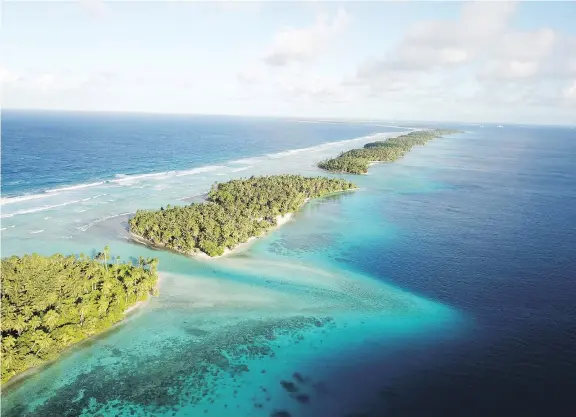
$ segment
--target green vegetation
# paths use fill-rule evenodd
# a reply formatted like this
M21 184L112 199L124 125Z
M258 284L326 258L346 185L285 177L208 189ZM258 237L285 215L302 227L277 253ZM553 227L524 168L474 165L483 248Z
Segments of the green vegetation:
M335 192L357 188L354 184L344 180L321 177L309 178L296 175L276 175L278 176L254 177L214 185L209 193L207 202L185 206L169 207L156 211L137 211L136 215L129 221L130 231L154 245L166 247L182 253L189 254L200 251L212 256L222 255L226 248L232 248L254 236L258 236L277 224L277 216L293 212L299 209L307 199L319 197Z
M356 174L363 174L367 172L371 162L390 162L399 158L411 150L412 147L424 145L428 141L445 135L457 133L459 131L451 130L437 129L426 131L416 131L383 141L379 141L366 144L363 148L351 150L343 153L337 157L320 162L318 166L323 169L335 172L342 172Z
M157 259L140 259L138 266L119 262L117 257L114 263L110 263L109 250L107 246L96 258L55 255L48 257L36 254L10 257L1 260L1 309L2 361L1 365L2 383L18 373L53 359L66 347L109 328L123 318L125 310L154 292L157 279Z

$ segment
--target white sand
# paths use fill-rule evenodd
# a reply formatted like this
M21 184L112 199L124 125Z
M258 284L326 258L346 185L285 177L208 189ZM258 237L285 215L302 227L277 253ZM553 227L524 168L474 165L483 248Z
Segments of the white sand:
M190 275L183 276L172 273L165 273L167 282L166 289L162 295L165 302L171 305L178 305L183 308L206 309L218 308L251 310L258 309L270 309L275 310L279 304L294 303L293 296L276 290L253 284L237 282L221 278L216 279L212 276Z
M194 309L205 311L213 310L223 317L243 317L247 314L259 317L263 314L271 314L281 316L304 313L311 314L339 311L351 311L392 312L397 308L412 308L417 298L386 284L367 276L349 271L313 267L297 262L277 261L252 258L231 257L220 261L219 266L224 267L223 271L232 271L241 275L252 276L252 280L237 279L234 275L225 277L202 271L193 275L182 275L175 273L165 273L166 284L159 302L154 304L156 308L171 308Z
M189 253L188 255L198 259L206 260L215 259L227 256L233 253L238 253L247 250L251 244L255 242L258 237L255 236L251 237L245 242L239 244L232 249L226 248L222 255L212 257L201 251ZM275 230L289 222L295 213L286 213L288 214L276 216L277 225L269 229L268 229L264 235L269 232ZM163 247L166 246L160 243L154 244L143 237L131 232L130 234L133 240L150 247Z
M153 296L152 295L148 295L148 297L144 300L136 302L135 304L125 310L124 313L125 316L138 309L147 305L150 301ZM162 276L159 272L158 274L158 279L154 288L154 289L159 291L160 284Z
M280 215L276 216L276 220L277 224L273 227L269 229L261 236L256 237L256 236L251 237L245 242L239 244L232 249L226 248L222 255L212 257L203 252L197 252L192 255L196 258L204 260L208 260L221 258L227 256L245 251L260 237L264 236L268 233L279 228L289 222L293 217L294 213L288 213L284 215Z
M142 307L149 302L151 296L148 296L147 300L139 301L137 303L132 306L128 308L124 311L124 315L127 315L139 308Z
M260 237L264 236L265 234L275 230L289 222L295 214L291 212L284 215L276 215L276 225L268 230L261 236L250 237L247 241L239 244L232 249L226 248L223 254L218 256L212 256L200 251L184 254L200 260L210 260L224 257L242 252L246 250ZM145 245L153 247L163 247L166 245L160 244L153 244L143 237L130 232L131 237L136 241ZM307 197L299 208L300 209L311 199ZM353 191L351 190L341 190L330 194L334 194L346 191Z

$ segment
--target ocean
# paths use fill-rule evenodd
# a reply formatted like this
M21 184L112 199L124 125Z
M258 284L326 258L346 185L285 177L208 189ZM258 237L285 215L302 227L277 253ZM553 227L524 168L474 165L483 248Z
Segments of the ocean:
M60 359L2 388L3 416L73 416L352 417L573 416L576 412L576 310L574 306L576 258L576 129L568 127L314 121L228 117L30 112L5 111L2 115L2 256L29 253L96 253L109 244L112 254L127 259L154 256L160 258L160 294L112 330L69 349ZM135 209L181 204L200 198L215 181L274 173L339 176L358 183L360 190L311 201L287 224L234 255L220 259L198 260L141 246L127 239L126 222ZM316 162L362 144L418 128L442 126L464 131L427 143L393 164L374 164L366 176L329 175L316 168Z

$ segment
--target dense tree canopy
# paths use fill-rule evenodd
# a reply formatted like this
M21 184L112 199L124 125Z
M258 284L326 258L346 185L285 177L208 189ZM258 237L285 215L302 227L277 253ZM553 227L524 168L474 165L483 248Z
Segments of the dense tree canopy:
M430 140L436 138L449 134L457 133L457 131L440 129L425 131L416 131L383 141L372 142L365 145L364 148L354 149L343 153L335 158L323 161L318 164L320 168L335 172L343 172L355 174L361 174L366 173L371 162L390 162L399 158L411 150L412 147L423 145Z
M352 189L355 185L345 180L320 177L311 178L294 175L276 175L278 176L254 177L214 185L208 196L208 202L186 206L170 207L156 211L147 211L139 210L129 223L131 232L158 246L164 246L183 253L190 254L199 250L211 256L223 255L225 248L232 248L254 236L258 236L276 224L277 217L298 210L307 199L319 197L335 192Z
M108 247L94 259L82 255L78 257L58 254L48 257L35 254L6 258L1 260L1 311L2 359L1 370L3 383L20 372L55 358L64 348L85 338L107 329L122 318L125 310L154 292L158 276L156 259L140 260L137 266L130 263L109 263Z

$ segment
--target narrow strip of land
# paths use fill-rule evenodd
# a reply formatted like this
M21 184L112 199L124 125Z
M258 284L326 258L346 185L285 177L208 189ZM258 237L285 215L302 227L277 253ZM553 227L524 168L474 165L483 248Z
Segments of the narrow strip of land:
M309 199L356 188L354 184L346 180L321 177L305 177L297 175L276 175L236 180L216 184L209 193L206 202L174 207L168 206L157 211L139 210L129 222L130 232L139 240L155 246L166 248L189 255L204 253L212 257L219 256L254 237L259 236L277 225L282 216L295 212Z
M450 134L459 133L457 130L435 129L436 130L416 131L393 138L382 141L378 141L365 144L363 148L355 149L342 153L338 157L322 161L317 165L321 168L329 171L356 174L363 174L367 173L370 164L376 162L392 162L399 158L409 151L415 146L421 146L430 140Z

